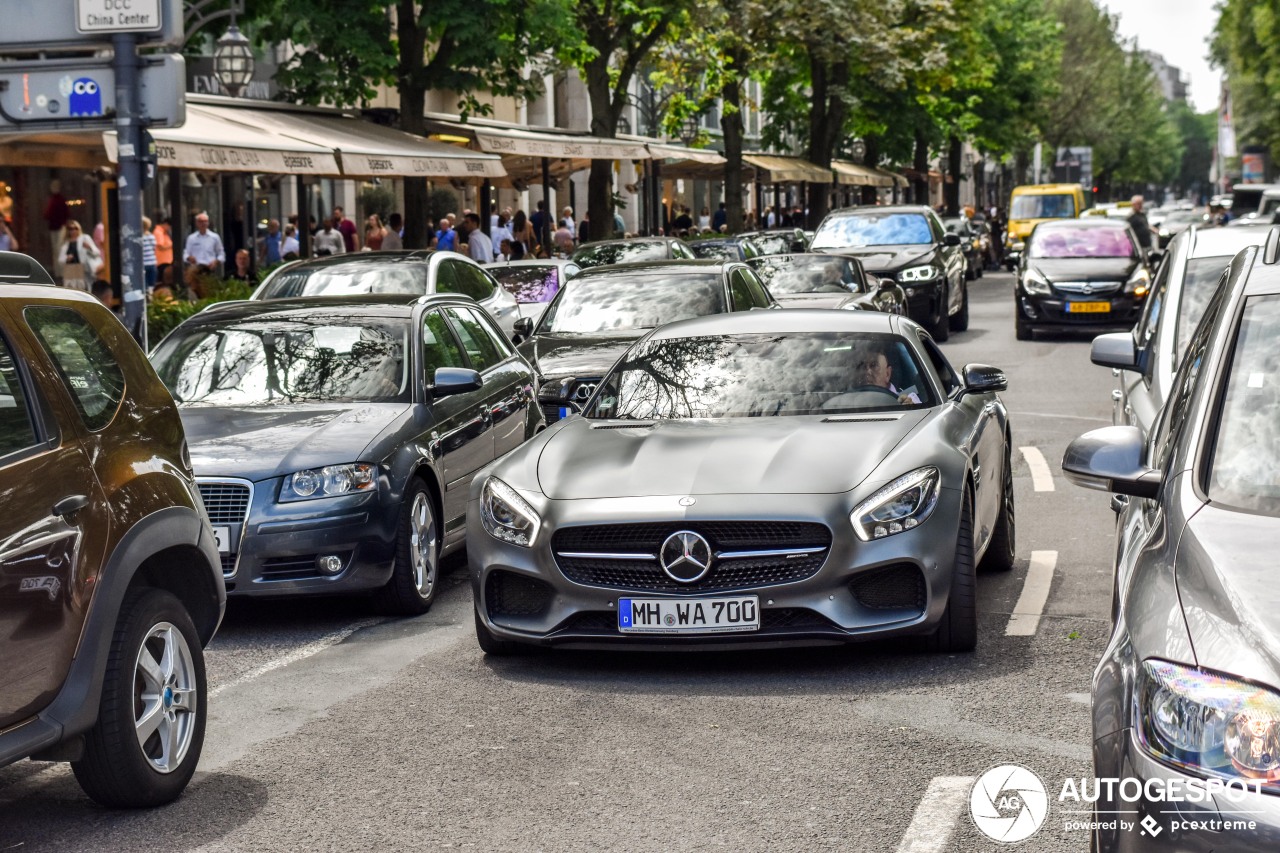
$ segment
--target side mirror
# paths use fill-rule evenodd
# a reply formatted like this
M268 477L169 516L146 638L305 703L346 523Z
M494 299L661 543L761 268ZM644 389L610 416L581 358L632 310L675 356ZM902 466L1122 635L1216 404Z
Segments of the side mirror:
M482 378L478 372L472 369L443 367L436 369L433 379L433 384L429 389L433 398L438 398L481 389L483 382Z
M962 241L959 235L952 232L949 232L944 235L944 242L946 246L956 247L960 246Z
M972 363L964 366L963 371L964 389L966 393L989 393L1007 390L1007 378L1002 369L982 364Z
M790 249L793 254L803 254L807 252L807 246L803 240L793 240L790 244Z
M1148 263L1153 266L1158 265L1165 253L1159 249L1153 249L1148 251L1147 258Z
M1062 471L1072 483L1086 488L1143 498L1154 498L1159 494L1162 477L1160 470L1147 467L1142 462L1144 442L1141 430L1134 426L1112 426L1091 431L1072 441L1065 452L1062 463Z
M1092 343L1090 355L1092 362L1098 366L1117 368L1123 370L1134 370L1138 368L1138 362L1136 346L1131 333L1122 332L1105 334L1095 337Z
M518 342L532 336L534 325L533 317L520 317L513 323L513 333L512 337Z

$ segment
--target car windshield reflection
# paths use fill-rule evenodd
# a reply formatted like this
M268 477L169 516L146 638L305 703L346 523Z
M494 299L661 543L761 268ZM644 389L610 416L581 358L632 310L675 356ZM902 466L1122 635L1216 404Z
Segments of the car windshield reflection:
M607 333L650 328L681 320L725 312L727 307L720 273L693 273L676 267L648 274L606 275L577 278L568 283L562 294L549 308L538 330L539 334L578 334Z
M260 297L264 299L289 298L303 296L335 296L369 294L392 294L421 295L427 293L428 282L426 265L418 263L408 264L371 264L360 260L347 263L326 264L320 267L285 269L273 276Z
M751 264L773 294L831 293L836 294L858 292L857 277L851 262L846 259L816 255L806 256L767 257Z
M857 213L831 218L824 222L812 243L812 249L893 245L923 245L933 243L933 234L928 221L922 213Z

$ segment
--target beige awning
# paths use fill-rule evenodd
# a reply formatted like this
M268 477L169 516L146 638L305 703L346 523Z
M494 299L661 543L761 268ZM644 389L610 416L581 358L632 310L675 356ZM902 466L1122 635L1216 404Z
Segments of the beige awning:
M468 138L481 151L502 155L571 160L649 160L649 153L641 141L599 138L586 133L555 129L544 130L534 127L527 128L484 120L460 121L457 117L440 114L428 114L427 124L434 132Z
M871 171L882 175L886 177L890 180L891 184L885 186L907 187L909 183L908 179L903 175L884 169L877 167L871 167Z
M286 136L258 126L256 117L246 111L188 102L186 121L183 127L151 131L156 144L158 166L205 171L216 171L337 176L341 174L334 151L330 148ZM110 162L117 162L117 140L114 132L106 132L102 136Z
M849 186L892 187L894 183L893 179L886 173L882 173L875 169L849 161L833 160L832 167L838 185Z
M832 179L832 170L824 168L798 157L773 154L745 153L742 160L755 171L756 180L761 183L830 183Z
M672 160L699 164L705 166L723 166L726 160L722 153L711 149L695 149L669 143L655 142L647 142L646 147L654 159Z

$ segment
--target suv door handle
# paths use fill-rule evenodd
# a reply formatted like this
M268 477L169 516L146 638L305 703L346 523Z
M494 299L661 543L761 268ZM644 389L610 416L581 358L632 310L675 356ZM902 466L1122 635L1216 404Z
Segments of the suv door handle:
M63 498L55 503L52 510L53 516L60 516L71 515L84 508L89 505L89 497L85 495L72 495Z

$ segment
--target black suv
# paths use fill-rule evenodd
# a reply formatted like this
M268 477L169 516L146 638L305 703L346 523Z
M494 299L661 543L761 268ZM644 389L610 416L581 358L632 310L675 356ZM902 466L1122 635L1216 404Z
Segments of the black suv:
M71 762L77 780L94 801L113 807L152 807L175 799L190 780L201 753L206 717L206 686L203 652L222 619L225 597L217 547L194 481L178 411L137 344L110 311L90 295L54 287L46 272L26 255L0 252L0 767L25 758Z

